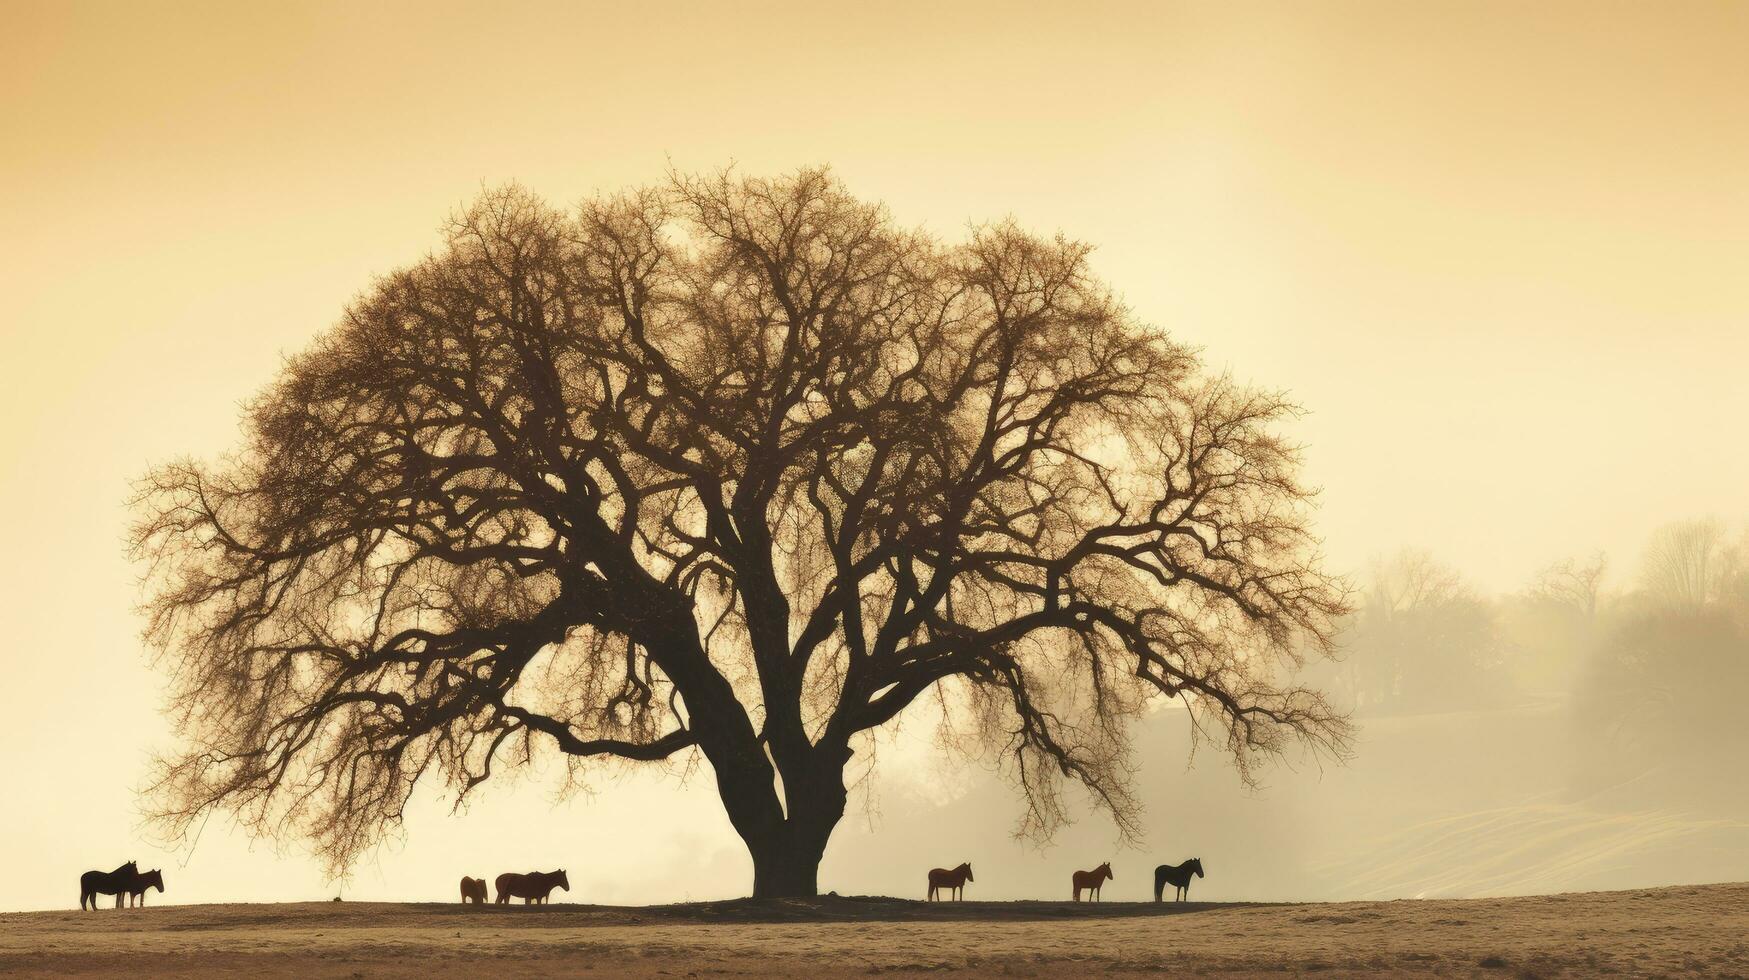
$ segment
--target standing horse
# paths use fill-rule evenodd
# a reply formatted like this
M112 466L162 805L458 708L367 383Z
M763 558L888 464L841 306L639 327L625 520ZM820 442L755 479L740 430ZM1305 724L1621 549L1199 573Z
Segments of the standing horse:
M495 904L508 904L511 897L522 897L526 904L547 903L552 889L557 886L569 891L568 875L564 869L551 872L532 872L525 874L509 873L501 874L495 879L496 895Z
M1089 891L1091 900L1096 901L1100 900L1100 892L1103 881L1115 879L1108 861L1090 871L1076 871L1072 874L1073 900L1079 902L1083 890Z
M89 871L80 876L80 905L82 910L86 910L88 901L90 910L95 910L98 893L116 895L116 907L121 909L124 894L131 885L138 874L137 863L130 861L111 872Z
M928 901L937 900L937 892L941 889L948 889L955 900L962 900L964 883L974 880L971 867L968 861L950 870L937 868L928 872Z
M1175 901L1180 900L1178 895L1182 894L1182 900L1188 901L1188 890L1192 877L1204 877L1204 870L1200 858L1194 858L1175 866L1164 865L1157 867L1155 874L1155 902L1163 902L1163 888L1168 881L1175 886Z
M145 893L150 888L155 886L161 894L165 891L161 870L155 869L142 874L135 874L127 889L127 893L129 897L129 907L133 907L136 901L139 906L143 907L145 903Z
M487 898L487 885L484 879L479 879L463 876L460 882L461 903L466 904L471 900L474 904L483 904Z

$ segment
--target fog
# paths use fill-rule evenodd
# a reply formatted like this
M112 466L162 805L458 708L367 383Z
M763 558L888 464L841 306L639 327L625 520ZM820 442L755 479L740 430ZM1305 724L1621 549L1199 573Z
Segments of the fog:
M948 859L962 854L1002 870L988 876L991 897L1050 896L1066 887L1066 869L1114 858L1114 896L1145 898L1153 863L1201 856L1210 875L1197 889L1208 897L1310 900L1508 895L1743 879L1749 872L1749 782L1741 777L1749 731L1739 707L1749 688L1749 536L1713 519L1677 521L1654 532L1640 555L1615 560L1596 554L1555 563L1518 591L1483 593L1425 551L1409 549L1382 556L1364 576L1364 604L1345 626L1342 661L1312 668L1308 674L1344 699L1363 728L1354 758L1346 766L1308 766L1269 773L1264 788L1248 793L1207 746L1183 769L1190 745L1183 714L1162 710L1144 726L1149 763L1142 785L1152 825L1144 848L1116 851L1108 828L1090 816L1043 854L994 843L1014 805L1000 779L974 769L931 798L928 779L913 768L888 792L879 823L882 839ZM902 894L916 875L852 858L853 847L840 842L833 871Z
M1043 849L1012 837L1024 809L996 759L958 756L920 703L851 767L860 782L821 867L821 889L922 897L927 868L972 862L967 898L1067 898L1070 871L1113 861L1108 900L1148 898L1155 864L1202 857L1196 899L1295 899L1486 895L1749 879L1749 720L1748 458L1730 428L1749 415L1749 241L1744 7L1442 4L1228 5L1115 3L1017 14L1008 6L883 4L878 17L821 18L812 5L767 4L755 15L698 6L653 26L626 9L530 4L489 20L475 7L134 8L22 3L0 44L0 267L7 270L0 397L0 772L6 773L0 910L73 907L79 872L132 859L165 870L167 902L454 898L458 876L566 866L574 901L657 902L747 894L751 865L700 765L598 773L571 787L556 757L496 778L463 809L424 786L398 835L338 883L295 841L250 840L216 817L189 851L149 836L138 796L152 757L178 743L162 712L166 680L138 642L139 569L124 556L130 484L157 461L217 457L236 444L238 411L374 277L432 249L441 216L485 186L517 179L555 203L659 178L672 165L774 174L828 162L854 193L886 202L897 220L947 235L999 217L1092 241L1098 270L1136 311L1241 380L1293 393L1327 561L1357 592L1338 660L1305 674L1351 709L1360 734L1346 762L1289 756L1244 787L1217 745L1193 746L1186 715L1166 701L1136 731L1144 839L1128 845L1088 806Z
M970 860L977 874L971 898L1067 898L1069 871L1113 861L1109 900L1149 899L1153 865L1200 856L1209 874L1194 889L1201 899L1290 900L1488 896L1739 880L1749 876L1749 792L1739 766L1749 738L1739 707L1749 684L1749 536L1710 519L1664 526L1630 559L1595 554L1556 563L1515 592L1480 591L1424 550L1384 554L1361 576L1362 605L1344 626L1342 659L1308 668L1308 676L1345 701L1362 727L1352 758L1341 764L1289 758L1246 790L1216 745L1193 746L1187 716L1169 704L1141 723L1136 733L1146 837L1126 846L1107 817L1080 800L1075 820L1043 848L1013 836L1024 808L996 758L965 757L943 739L938 714L920 702L851 768L858 787L821 868L822 890L922 896L926 868ZM552 758L452 813L448 801L423 793L403 831L343 882L327 883L300 851L251 841L215 821L192 854L161 854L178 900L356 898L448 900L458 874L491 875L505 867L568 865L577 901L632 904L743 895L751 870L745 851L723 817L707 772L681 765L592 779L569 787ZM161 857L118 829L110 849Z

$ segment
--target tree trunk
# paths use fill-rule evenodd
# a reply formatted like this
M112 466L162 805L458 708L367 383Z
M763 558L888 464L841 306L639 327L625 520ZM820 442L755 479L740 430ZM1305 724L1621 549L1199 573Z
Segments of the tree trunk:
M757 899L786 898L810 898L818 895L818 866L823 854L823 847L816 850L798 841L791 846L749 847L754 863L753 897Z
M788 813L781 821L753 830L738 827L748 847L754 866L753 898L808 898L818 895L818 869L831 834L842 817L847 797L843 782L843 764L848 755L820 751L813 759L810 774L785 780L785 797ZM764 788L775 796L775 787L768 781Z

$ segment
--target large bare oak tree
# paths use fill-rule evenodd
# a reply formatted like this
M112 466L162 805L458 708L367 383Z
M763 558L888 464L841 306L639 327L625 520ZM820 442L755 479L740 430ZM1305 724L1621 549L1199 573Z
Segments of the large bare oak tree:
M1137 320L1088 271L1086 246L990 225L951 245L895 225L883 208L853 198L825 171L776 178L689 177L560 212L517 187L489 193L451 222L439 253L377 282L249 407L243 447L218 463L172 462L142 480L133 548L148 565L149 640L169 666L185 752L163 760L153 799L173 833L222 808L258 831L307 836L337 871L396 823L421 777L446 780L458 796L535 751L646 763L702 756L753 862L755 896L814 895L819 859L846 806L845 772L855 747L926 694L1015 763L1033 830L1047 832L1063 817L1062 786L1079 782L1130 831L1137 827L1126 725L1156 698L1183 698L1203 732L1224 744L1241 769L1298 741L1340 753L1349 727L1321 696L1290 683L1302 652L1325 653L1346 593L1318 567L1295 448L1276 432L1291 404L1204 373L1193 352Z

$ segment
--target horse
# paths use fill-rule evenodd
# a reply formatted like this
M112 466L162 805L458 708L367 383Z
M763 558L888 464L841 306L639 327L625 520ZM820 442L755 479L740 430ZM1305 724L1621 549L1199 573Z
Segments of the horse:
M928 901L936 901L938 889L948 889L955 900L963 900L963 888L965 883L974 880L971 866L968 861L950 870L937 868L928 872Z
M130 861L110 872L88 871L80 876L80 905L82 910L87 910L87 901L91 910L95 910L98 893L116 895L116 908L122 908L124 890L130 887L138 872L136 861Z
M1089 891L1091 900L1096 901L1100 900L1100 892L1103 881L1115 879L1109 861L1090 871L1076 871L1072 873L1073 901L1080 901L1083 889Z
M161 894L165 891L161 870L155 869L141 874L136 874L126 890L129 896L129 907L133 907L136 900L139 906L143 907L145 903L145 893L150 888L155 886Z
M1162 865L1156 868L1154 893L1156 902L1163 902L1163 888L1168 881L1175 886L1175 901L1180 900L1178 895L1182 894L1182 900L1188 901L1188 890L1192 876L1204 878L1204 871L1200 858L1193 858L1175 866Z
M547 903L554 886L569 890L569 884L566 871L562 869L551 872L532 872L525 874L509 873L501 874L495 879L496 895L495 904L508 904L511 897L523 897L526 904Z
M483 878L479 879L463 876L460 882L461 903L466 904L471 900L475 904L483 904L487 898L487 884Z

